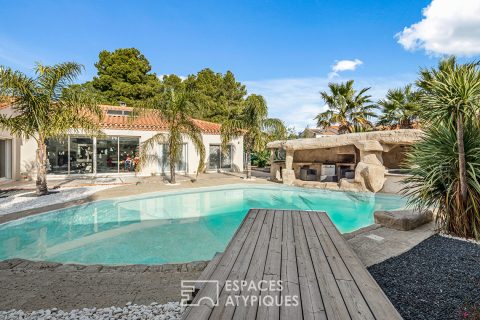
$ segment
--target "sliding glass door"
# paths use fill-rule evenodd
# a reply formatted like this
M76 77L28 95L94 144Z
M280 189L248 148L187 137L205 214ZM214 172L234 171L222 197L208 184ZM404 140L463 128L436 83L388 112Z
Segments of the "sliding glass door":
M47 173L56 174L68 174L69 170L68 166L69 160L68 137L64 138L56 139L49 139L46 141L47 149L47 157L48 161L47 168Z
M97 138L93 137L77 136L69 136L64 138L50 139L46 140L48 159L48 173L65 175L72 174L113 173L126 172L134 172L138 161L139 137L125 137L113 136Z
M169 149L167 144L160 144L159 147L159 161L158 163L159 167L159 171L162 173L170 172L170 168L168 158L168 153ZM183 142L182 146L181 151L180 161L176 164L175 169L176 171L181 172L186 172L187 170L187 144Z
M93 161L94 150L93 143L93 139L88 137L70 137L70 174L86 174L94 172Z
M2 178L6 178L7 176L7 145L6 140L0 140L0 179Z
M97 156L96 159L97 165L96 169L98 173L118 172L119 168L118 149L118 137L109 137L107 138L97 139L96 148L96 152Z
M228 145L226 150L223 153L220 144L210 144L209 147L208 170L232 169L232 146Z

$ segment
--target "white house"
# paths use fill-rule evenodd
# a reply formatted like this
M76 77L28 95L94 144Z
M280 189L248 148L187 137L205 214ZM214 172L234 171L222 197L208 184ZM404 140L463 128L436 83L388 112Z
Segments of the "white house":
M159 132L167 132L167 124L157 117L147 113L137 117L130 117L133 108L122 106L114 106L102 105L104 116L100 125L104 135L96 137L89 136L72 132L65 137L47 140L48 166L48 174L50 178L81 175L88 176L107 176L134 175L140 144ZM37 146L34 139L27 140L14 137L7 131L0 130L0 179L18 179L35 176L35 154ZM206 171L243 171L243 137L233 139L228 146L228 150L221 150L220 124L194 119L194 121L201 130L206 153ZM185 137L183 144L182 160L177 166L178 173L196 174L199 161L199 156L190 140ZM156 153L158 160L143 167L138 175L157 175L169 172L169 166L165 156L167 149L166 145L159 144ZM0 113L9 115L13 112L10 105L0 105Z

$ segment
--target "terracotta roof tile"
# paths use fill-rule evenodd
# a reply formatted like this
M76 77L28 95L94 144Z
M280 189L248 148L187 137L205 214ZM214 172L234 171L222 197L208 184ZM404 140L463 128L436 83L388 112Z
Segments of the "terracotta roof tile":
M121 111L133 111L132 107L115 106L105 105L100 105L104 115L100 124L102 128L108 129L131 130L158 131L164 131L168 130L168 126L166 122L158 117L157 115L153 115L152 112L147 111L135 117L130 117L127 115L118 115L108 114L108 110ZM200 128L203 133L210 134L220 134L221 125L219 124L197 119L193 119L194 123ZM0 109L3 109L11 105L8 103L0 103Z
M127 111L131 111L134 109L130 107L100 105L104 112L104 116L100 125L104 128L112 129L129 130L163 131L168 129L168 126L166 122L155 115L148 111L135 117L131 117L124 115L114 115L106 113L108 110ZM219 124L197 119L193 119L194 123L200 128L203 133L212 134L220 134L221 125Z

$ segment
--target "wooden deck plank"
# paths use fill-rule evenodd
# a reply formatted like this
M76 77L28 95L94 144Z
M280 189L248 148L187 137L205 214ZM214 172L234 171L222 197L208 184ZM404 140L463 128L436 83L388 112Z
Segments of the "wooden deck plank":
M283 288L280 296L291 296L289 297L297 296L300 300L300 305L296 306L284 304L280 307L280 319L290 320L291 319L302 319L302 315L301 300L298 275L295 242L293 224L292 211L285 211L283 214L283 229L282 250L282 254L281 277ZM298 214L297 210L296 214Z
M201 298L216 296L216 286L212 286L207 283L198 293L193 302L201 301L200 306L187 308L182 319L235 319L239 320L268 319L340 319L402 319L398 313L328 217L325 212L280 210L255 210L250 210L216 265L212 262L207 274L211 274L209 280L217 280L220 285L220 296L218 306L212 307ZM226 280L242 280L257 284L262 279L266 281L282 281L283 291L270 291L254 292L246 290L235 292L228 292L224 287ZM261 300L267 295L278 301L285 301L285 296L297 295L301 301L298 306L267 306L263 304L239 304L235 306L226 306L225 301L230 295L250 298L257 297Z
M283 223L283 216L282 211L275 210L274 215L273 226L270 239L270 245L268 252L263 278L263 280L270 281L276 281L280 280L281 274L282 245ZM278 306L267 307L263 304L258 306L256 319L259 320L273 319L278 320L280 315ZM260 296L261 300L265 295L269 295L275 298L279 296L279 291L263 291Z
M320 219L321 215L309 213L313 225L324 250L342 296L349 313L352 319L358 319L371 320L375 319L360 291L356 284L353 280L349 271L335 245L326 230ZM334 231L340 235L336 229ZM323 215L328 218L327 214Z
M338 231L329 217L325 215L319 217L329 235L336 246L347 266L353 278L376 319L403 319L393 305L388 299L384 293L356 255L342 236L338 232Z
M305 232L317 279L323 300L326 314L328 319L333 319L342 320L351 319L342 297L339 289L334 277L320 241L317 236L311 220L309 212L303 212L301 216L304 223ZM313 212L311 214L324 214L326 213Z
M266 215L266 210L258 210L257 216L251 228L249 235L245 241L243 246L227 278L229 280L244 280L251 262L264 222ZM218 306L214 308L209 318L210 320L227 319L231 319L232 316L235 310L235 306L227 303L227 298L235 294L235 292L228 292L225 287L220 293Z
M312 260L305 235L303 222L300 214L293 214L293 220L295 239L296 253L301 297L301 301L303 312L303 319L310 320L327 319L326 314L316 276Z
M259 244L256 248L245 279L249 283L257 283L264 278L263 277L268 252L274 217L274 210L267 210L267 215L264 221L259 239ZM257 307L259 305L255 304L241 304L236 307L233 319L245 320L256 319ZM251 298L254 296L258 298L260 295L260 291L254 292L249 291L248 294ZM243 296L248 292L242 291Z
M212 260L210 261L202 272L199 278L199 280L201 280L210 279L210 278L219 262L222 255L222 253L218 252L217 252L214 256ZM203 288L204 283L198 283L195 285L195 289L197 293L201 288Z
M222 289L229 273L235 261L236 260L246 238L251 230L252 225L257 216L258 210L250 210L232 239L229 243L214 271L211 276L211 279L217 280ZM196 303L201 300L201 305L194 307L196 311L192 312L192 307L188 307L182 318L186 320L199 320L208 319L212 309L205 297L215 300L217 293L217 286L213 283L206 283L200 292L196 296L192 303Z

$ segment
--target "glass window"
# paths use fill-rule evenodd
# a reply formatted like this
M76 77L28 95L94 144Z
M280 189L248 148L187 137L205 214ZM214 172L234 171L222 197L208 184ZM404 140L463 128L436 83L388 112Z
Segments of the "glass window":
M139 138L135 137L119 137L119 166L120 172L134 172L137 165L139 161Z
M88 137L70 137L70 174L80 174L93 173L93 139Z
M209 155L208 168L211 170L219 169L220 167L220 162L221 156L220 145L210 145L209 148Z
M170 171L168 157L168 145L166 144L160 144L159 147L159 168L160 172L164 173ZM176 171L182 171L186 172L187 168L186 164L187 162L186 158L187 154L187 145L185 142L182 146L181 154L179 162L177 163L175 167Z
M63 138L53 139L46 139L47 159L47 173L54 174L68 174L68 137Z
M96 160L97 162L97 172L101 173L112 172L118 172L118 168L119 164L118 159L118 137L109 137L105 138L97 138L96 150L97 156Z
M226 150L223 151L221 155L221 168L224 169L231 169L232 167L232 145L228 145Z
M5 178L7 174L6 171L6 165L7 161L6 160L7 154L6 145L6 141L4 140L0 140L0 178Z
M220 145L210 145L209 148L208 169L212 170L225 169L232 169L232 146L230 145L227 146L227 150L223 153Z

